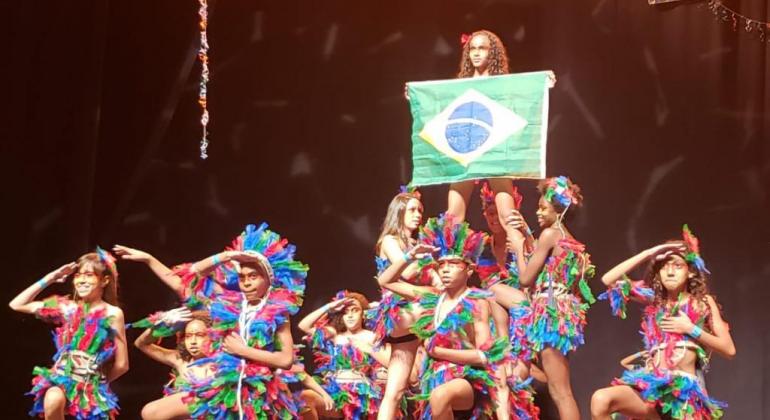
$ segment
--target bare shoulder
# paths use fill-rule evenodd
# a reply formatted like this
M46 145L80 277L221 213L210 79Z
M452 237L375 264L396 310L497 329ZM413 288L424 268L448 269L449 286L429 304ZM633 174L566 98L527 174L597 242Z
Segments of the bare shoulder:
M714 296L710 294L705 294L705 299L706 303L713 313L719 313L719 307Z
M557 228L549 227L544 229L541 233L539 237L539 243L546 245L552 246L556 244L562 237L562 233Z
M106 303L105 303L107 310L107 312L108 316L113 317L117 320L123 321L124 319L124 313L120 307Z
M489 300L485 299L477 299L474 303L475 308L480 314L485 315L483 314L488 314L490 310L490 304Z
M362 338L368 341L374 341L375 337L375 335L372 331L368 330L362 330L359 334L361 338Z

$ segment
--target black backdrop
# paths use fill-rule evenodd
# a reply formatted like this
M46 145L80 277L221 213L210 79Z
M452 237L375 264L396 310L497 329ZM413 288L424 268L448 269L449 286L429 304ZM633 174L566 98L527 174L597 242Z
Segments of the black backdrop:
M668 7L650 7L643 0L511 1L212 1L209 38L212 62L210 159L198 159L197 63L197 2L172 0L132 1L85 0L80 2L10 1L3 5L5 47L2 127L5 302L48 271L94 247L120 243L150 251L169 264L192 260L217 252L249 222L269 221L272 227L298 245L298 257L311 265L304 314L342 288L360 289L376 299L372 247L389 199L410 176L409 115L402 93L404 81L453 77L459 57L459 33L485 27L499 34L507 45L513 72L552 69L559 79L551 94L548 174L567 174L584 187L587 202L571 228L589 246L600 273L632 253L676 235L686 221L701 238L703 253L713 273L712 288L723 306L739 351L733 362L715 358L707 381L712 395L730 402L727 419L770 418L768 302L770 272L768 230L770 99L768 44L743 31L715 21L703 2L680 2ZM624 321L611 318L605 303L590 310L586 345L571 358L574 392L585 415L591 393L620 373L619 358L640 348L637 309ZM3 320L3 395L7 418L22 418L31 401L21 396L28 388L32 365L47 364L53 349L46 325L6 310ZM121 299L128 321L174 304L173 298L144 267L122 263ZM113 386L121 398L124 418L137 418L142 404L158 396L167 371L131 349L131 371ZM736 0L727 4L756 19L768 20L768 5L761 0ZM426 214L435 215L445 207L445 188L425 188ZM533 183L524 182L525 210L531 217L536 197ZM477 203L469 210L472 224L483 228Z

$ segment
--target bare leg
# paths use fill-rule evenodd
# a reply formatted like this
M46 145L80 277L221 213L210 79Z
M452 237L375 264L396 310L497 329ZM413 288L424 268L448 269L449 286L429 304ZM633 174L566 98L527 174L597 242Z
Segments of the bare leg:
M66 404L66 398L62 389L58 387L51 387L46 392L44 396L44 412L46 420L64 420L64 412Z
M455 217L458 222L464 221L468 205L475 185L473 181L464 181L450 184L450 187L448 195L448 202L447 213Z
M616 412L633 418L642 419L650 419L657 420L661 418L652 406L648 405L634 389L625 385L620 385L599 389L593 395L591 401L591 414L593 420L611 420L611 414Z
M495 299L490 298L486 300L489 302L491 310L491 314L497 334L497 337L508 338L509 322L509 315L507 310L501 305L496 302Z
M473 408L474 399L473 388L467 380L458 378L443 384L434 389L431 393L429 401L433 419L442 420L450 420L454 418L453 414L453 410L468 410Z
M548 347L540 353L542 360L543 369L547 377L547 384L550 395L557 407L560 419L565 420L579 420L580 418L578 407L572 393L570 382L569 364L565 356L561 354L558 350Z
M534 378L536 380L547 385L548 379L542 369L538 367L538 366L534 364L530 364L529 372Z
M489 287L489 290L494 293L496 302L504 307L509 309L527 299L526 295L520 290L505 284L499 283Z
M506 218L511 215L512 211L515 209L513 196L511 194L513 181L511 179L501 178L489 179L490 186L495 193L495 204L498 210L498 215L501 225L506 230L506 235L509 240L518 236L525 236L519 231L506 223Z
M160 420L185 419L189 418L189 413L186 405L183 401L183 398L187 393L179 393L173 394L151 402L145 405L140 413L143 420Z
M419 340L412 340L414 341L403 343L391 343L391 355L388 368L388 375L385 390L378 414L377 420L389 420L396 417L396 413L400 408L400 403L406 389L419 342Z
M497 420L510 420L510 404L509 400L511 393L507 381L507 377L508 377L505 366L500 366L496 371L496 391L497 397L495 402L496 406L495 411Z

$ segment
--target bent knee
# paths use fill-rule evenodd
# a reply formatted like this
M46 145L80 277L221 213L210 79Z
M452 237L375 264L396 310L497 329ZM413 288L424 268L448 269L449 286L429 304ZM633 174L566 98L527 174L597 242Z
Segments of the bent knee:
M570 399L574 398L572 392L571 386L568 384L564 385L553 382L548 382L548 390L551 397L555 400Z
M400 401L406 391L402 388L398 388L394 387L392 388L387 388L383 395L383 401L396 402Z
M58 387L50 387L46 392L44 398L44 409L47 411L56 410L64 407L66 402L66 398L63 391Z
M155 402L150 402L143 407L141 411L141 418L144 420L151 420L158 419L161 413L157 403Z
M612 398L609 394L606 389L601 389L594 392L592 396L590 404L590 408L592 415L609 414L611 403L612 405Z
M431 409L434 413L439 412L443 412L447 407L450 401L449 397L447 392L437 392L435 391L430 394L429 402Z

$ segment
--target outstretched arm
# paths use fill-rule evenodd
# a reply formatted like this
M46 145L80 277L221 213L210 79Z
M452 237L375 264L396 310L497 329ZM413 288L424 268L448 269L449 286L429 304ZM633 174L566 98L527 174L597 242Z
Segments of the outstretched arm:
M43 302L34 301L38 294L52 283L63 283L69 275L73 273L77 268L77 264L73 262L64 265L51 272L27 288L18 295L9 303L9 307L15 311L30 314L34 314L43 306Z
M146 252L136 249L116 244L113 248L113 252L124 260L143 263L149 267L158 278L178 295L182 296L182 280L167 266L152 255Z

